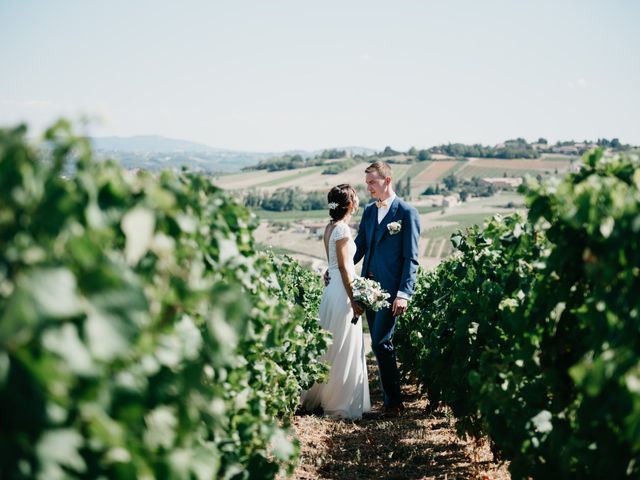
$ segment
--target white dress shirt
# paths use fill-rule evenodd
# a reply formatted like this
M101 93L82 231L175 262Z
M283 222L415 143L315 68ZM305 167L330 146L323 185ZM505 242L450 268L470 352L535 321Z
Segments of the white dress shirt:
M389 211L392 204L396 197L396 193L392 193L390 197L384 201L387 205L386 207L382 207L378 208L378 215L377 220L378 218L378 224L380 224Z

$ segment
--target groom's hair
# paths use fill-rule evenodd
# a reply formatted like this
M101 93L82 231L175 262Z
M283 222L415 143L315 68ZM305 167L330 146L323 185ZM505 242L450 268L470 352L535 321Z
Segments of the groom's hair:
M357 193L353 186L349 184L341 184L333 187L328 193L327 198L329 204L335 204L329 211L330 216L333 221L342 220L348 212L350 207L356 201Z
M368 166L365 170L366 174L375 172L379 174L380 176L385 177L392 177L392 171L390 165L385 162L380 161L376 161Z

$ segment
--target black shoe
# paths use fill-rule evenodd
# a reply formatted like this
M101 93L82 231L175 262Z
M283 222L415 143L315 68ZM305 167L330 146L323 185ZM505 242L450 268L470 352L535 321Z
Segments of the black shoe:
M401 401L400 403L392 405L385 405L383 409L383 413L386 415L391 416L397 416L401 414L405 409L404 405Z

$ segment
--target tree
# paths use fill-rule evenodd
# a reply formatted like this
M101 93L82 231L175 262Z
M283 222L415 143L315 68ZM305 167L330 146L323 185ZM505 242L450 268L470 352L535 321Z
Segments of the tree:
M338 150L334 148L335 149L329 149L325 150L321 153L320 158L325 159L335 159L342 158L346 156L346 151L344 150Z
M444 184L447 190L452 191L453 191L458 184L458 182L457 178L453 175L449 175L443 179Z
M537 143L542 144L543 144L547 145L548 143L548 142L545 138L541 137L540 137L537 142Z
M395 189L398 196L405 197L410 197L411 193L411 178L407 177L404 182L401 180L398 182Z
M469 195L469 193L465 190L464 190L460 192L460 198L462 202L465 202L467 199Z
M394 150L389 146L386 146L381 155L379 156L383 157L387 157L394 156L399 154L399 152Z
M422 149L417 154L417 155L416 159L421 162L429 160L431 157L429 151Z

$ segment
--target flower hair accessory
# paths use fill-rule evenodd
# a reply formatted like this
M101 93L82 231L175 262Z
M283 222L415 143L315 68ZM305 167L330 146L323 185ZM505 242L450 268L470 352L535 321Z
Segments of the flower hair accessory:
M330 202L328 203L328 207L331 211L332 210L338 207L338 204L335 202Z

